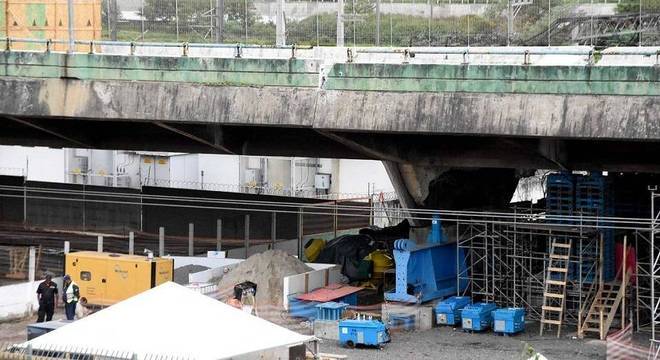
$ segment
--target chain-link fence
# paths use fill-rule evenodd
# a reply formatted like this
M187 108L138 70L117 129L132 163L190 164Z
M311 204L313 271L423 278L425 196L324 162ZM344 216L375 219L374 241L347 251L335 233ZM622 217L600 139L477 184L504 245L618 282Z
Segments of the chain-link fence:
M198 42L245 43L267 45L296 44L300 46L332 46L336 45L357 46L486 46L521 45L525 46L588 45L604 46L613 45L657 45L660 32L660 0L560 0L330 0L102 0L103 38L113 40L167 42Z

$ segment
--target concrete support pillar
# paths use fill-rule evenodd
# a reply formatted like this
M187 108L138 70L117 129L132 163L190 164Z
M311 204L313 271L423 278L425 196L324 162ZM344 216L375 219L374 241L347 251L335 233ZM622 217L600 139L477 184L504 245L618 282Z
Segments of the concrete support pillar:
M189 222L188 246L188 255L190 256L194 256L194 224Z
M128 251L129 255L134 255L134 232L130 231L132 232L129 232L129 240Z
M336 46L339 47L343 47L344 45L344 0L338 0L337 3L338 8L337 9L337 25L336 23L337 31L337 41Z
M32 245L29 249L29 254L28 281L33 283L36 279L36 248Z
M285 8L285 0L277 0L276 28L276 46L286 46L286 33L285 12L284 14Z
M249 251L250 223L250 215L245 215L244 226L245 224L244 235L244 241L245 259L247 259L249 255Z
M63 247L64 254L68 254L70 251L70 243L69 241L65 241L64 244L64 249Z
M97 252L103 252L103 236L101 236L99 235L97 239Z
M217 219L217 228L216 239L217 251L222 251L222 221L221 219Z
M158 256L161 257L165 255L165 238L164 240L165 234L165 228L163 227L159 227L159 245Z

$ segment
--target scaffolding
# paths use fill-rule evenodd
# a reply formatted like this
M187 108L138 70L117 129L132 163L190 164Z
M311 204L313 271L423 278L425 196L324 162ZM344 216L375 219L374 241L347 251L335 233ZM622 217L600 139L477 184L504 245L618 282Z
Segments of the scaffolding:
M584 226L559 226L540 221L533 220L539 217L532 214L515 214L509 222L499 219L484 219L465 222L456 221L457 251L463 251L465 255L463 267L457 267L457 283L467 282L468 286L463 290L462 295L471 295L475 300L495 302L503 306L524 307L527 311L527 318L540 320L544 288L544 281L549 260L548 250L553 239L560 237L572 241L576 249L571 258L570 263L573 270L567 285L566 300L566 323L578 325L580 312L586 299L586 289L595 275L597 259L588 259L581 249L598 245L598 233L593 230L585 231Z

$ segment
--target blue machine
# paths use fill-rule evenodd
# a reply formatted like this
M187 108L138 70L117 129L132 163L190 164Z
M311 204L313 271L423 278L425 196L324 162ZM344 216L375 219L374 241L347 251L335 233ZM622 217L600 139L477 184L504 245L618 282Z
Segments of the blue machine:
M389 332L385 325L381 321L375 320L341 320L339 323L339 341L342 346L353 347L356 345L379 346L390 341Z
M453 295L467 287L467 279L461 279L460 284L457 283L457 265L462 273L466 271L464 249L457 249L455 243L431 243L420 246L408 239L395 240L393 253L395 262L396 274L396 283L395 290L384 294L387 301L394 301L412 303L420 303L447 296ZM442 236L430 236L430 239L442 239ZM413 293L408 293L411 288Z
M522 308L501 308L503 309L498 309L492 312L492 316L494 321L494 325L493 329L495 332L507 334L514 334L525 330L525 310Z
M438 303L435 308L436 322L439 325L456 325L461 323L461 311L463 308L471 303L471 298L464 296L453 296Z
M442 230L442 226L439 214L432 217L431 231L428 235L427 239L427 243L432 244L441 244L446 242L446 239Z
M349 305L345 303L331 302L327 302L316 305L317 314L316 319L321 320L340 320L343 313L348 306Z
M492 327L493 318L492 316L492 312L497 309L497 305L493 303L477 303L465 306L462 310L461 316L462 318L462 327L464 330L477 331L482 331Z

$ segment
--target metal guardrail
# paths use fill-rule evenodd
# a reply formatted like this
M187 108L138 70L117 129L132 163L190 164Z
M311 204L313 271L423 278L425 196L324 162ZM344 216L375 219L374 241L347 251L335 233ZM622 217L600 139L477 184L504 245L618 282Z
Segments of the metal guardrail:
M361 54L394 55L401 56L404 63L418 55L459 55L463 57L463 64L469 64L471 55L490 56L521 56L523 65L531 64L530 56L586 56L589 63L596 61L605 56L630 56L655 57L655 63L660 65L660 47L653 47L621 48L615 47L598 50L594 47L583 46L579 47L570 46L564 47L544 47L535 46L531 47L450 47L372 48L362 47L354 48L350 47L336 48L346 52L346 58L349 63L354 62L356 55ZM180 49L180 56L184 57L189 56L190 49L233 49L235 58L243 58L243 50L254 49L290 50L290 58L295 59L299 50L312 50L314 47L297 47L296 45L276 46L241 44L226 44L154 42L98 41L75 40L73 44L77 46L85 46L89 48L88 54L104 55L96 50L98 46L110 46L125 47L129 49L127 55L134 56L138 48ZM0 42L5 44L4 51L13 51L12 44L43 44L45 52L52 52L54 44L68 44L68 40L16 38L0 38Z

